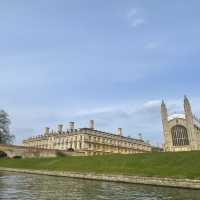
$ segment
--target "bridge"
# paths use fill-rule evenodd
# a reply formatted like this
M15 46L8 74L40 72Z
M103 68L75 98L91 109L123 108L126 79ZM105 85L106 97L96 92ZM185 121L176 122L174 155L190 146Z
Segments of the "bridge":
M20 146L14 145L0 144L0 155L11 158L22 158L47 157L67 156L83 156L84 154L84 152L72 152L63 150L47 149L31 147Z

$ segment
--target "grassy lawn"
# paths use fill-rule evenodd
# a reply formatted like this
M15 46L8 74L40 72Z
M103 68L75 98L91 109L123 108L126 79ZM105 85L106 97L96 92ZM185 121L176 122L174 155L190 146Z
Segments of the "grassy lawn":
M100 173L121 174L132 175L151 176L166 177L187 178L191 178L200 179L200 151L193 152L188 152L166 153L137 154L133 155L111 155L101 156L79 157L68 157L46 158L12 159L0 159L0 167L4 167L26 169L53 170L67 171L80 172L91 172Z

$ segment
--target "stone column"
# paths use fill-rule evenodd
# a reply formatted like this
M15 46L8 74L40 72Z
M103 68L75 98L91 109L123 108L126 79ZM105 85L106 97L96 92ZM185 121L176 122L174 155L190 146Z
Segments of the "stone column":
M90 120L90 127L89 128L94 130L95 128L95 124L94 120Z
M74 130L75 128L75 122L69 122L69 128L70 130Z
M63 126L64 125L60 124L58 126L58 133L62 133L63 131Z
M120 137L121 136L123 135L122 130L122 128L118 128L117 133Z
M45 127L44 134L46 134L44 135L49 134L50 127L49 129L49 127Z

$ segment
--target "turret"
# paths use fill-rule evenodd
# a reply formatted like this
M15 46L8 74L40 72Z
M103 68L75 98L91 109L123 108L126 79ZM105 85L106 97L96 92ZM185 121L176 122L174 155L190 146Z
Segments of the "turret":
M168 120L168 113L167 108L164 102L165 101L162 101L161 106L161 113L163 128L163 132L165 140L165 151L168 151L168 147L170 146L172 141L171 142L171 137L170 132Z
M186 121L188 134L190 145L192 146L192 150L196 150L197 146L196 142L197 142L196 134L194 133L194 129L193 116L191 106L189 101L187 97L188 96L184 96L184 106Z
M165 123L169 122L168 121L168 115L167 108L164 102L164 100L162 100L161 109L161 113L163 125L164 127Z
M192 114L193 116L191 106L189 101L187 97L188 96L184 96L184 108L187 121L188 119L191 123L192 121L192 117L193 119Z

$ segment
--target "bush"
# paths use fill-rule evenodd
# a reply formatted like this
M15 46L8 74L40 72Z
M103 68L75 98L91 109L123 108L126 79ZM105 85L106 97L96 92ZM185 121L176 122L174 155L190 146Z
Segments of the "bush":
M6 153L2 151L0 151L0 158L7 158L8 157Z
M66 156L63 152L59 151L57 151L56 154L56 156L61 157L65 157Z
M22 159L22 156L17 155L12 158L14 159Z

